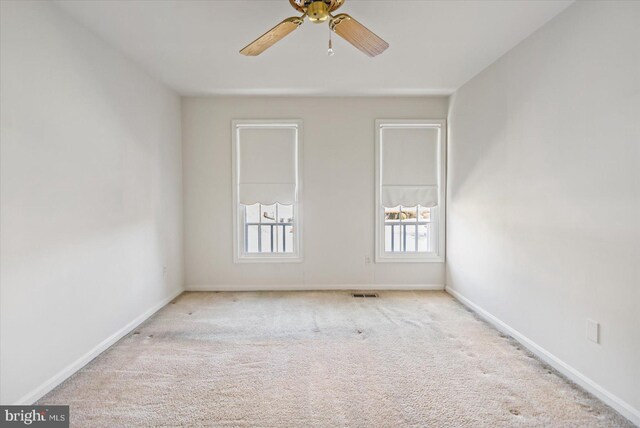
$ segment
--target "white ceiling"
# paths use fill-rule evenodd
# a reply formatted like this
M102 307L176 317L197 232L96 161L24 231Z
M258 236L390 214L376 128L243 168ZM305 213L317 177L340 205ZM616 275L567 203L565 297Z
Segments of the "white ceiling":
M246 57L237 53L240 49L284 18L298 14L286 0L180 0L135 0L131 1L97 0L57 0L58 5L168 85L184 95L233 94L394 95L450 94L475 75L572 3L572 0L433 1L379 0L347 0L340 10L351 15L390 43L390 48L378 57L369 58L334 34L335 57L326 55L329 32L327 24L314 24L307 21L297 30L258 57Z

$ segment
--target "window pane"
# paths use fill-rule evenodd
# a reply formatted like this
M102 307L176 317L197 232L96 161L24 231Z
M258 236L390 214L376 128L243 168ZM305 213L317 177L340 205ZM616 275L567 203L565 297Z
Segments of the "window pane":
M293 227L282 224L277 226L277 252L284 252L289 253L293 252Z
M286 252L291 254L294 250L294 231L293 226L285 226L285 244Z
M253 205L246 205L244 206L246 217L246 222L249 223L257 223L259 222L260 214L260 206L259 204L255 204Z
M427 221L427 222L431 220L430 218L431 208L429 208L420 206L418 207L419 211L418 221L423 222Z
M260 226L261 234L261 252L264 253L268 253L272 252L271 245L272 242L271 237L271 227L267 225L262 225L264 226Z
M431 224L424 225L418 225L418 251L425 252L432 251L430 247L430 230Z
M406 245L405 250L407 252L416 252L416 224L408 224L403 227L406 241ZM415 219L412 220L415 222Z
M245 251L248 253L258 253L258 226L247 226L247 235L245 238Z
M389 208L385 207L385 222L396 222L400 221L400 207L398 206L396 207Z
M276 208L276 204L272 205L262 205L261 208L261 222L264 223L274 223L276 220L277 211Z
M402 211L400 216L402 221L405 222L415 222L416 220L416 211L417 207L413 206L415 207L402 207Z
M401 205L394 207L385 207L385 226L384 247L386 252L395 252L402 251L402 229L400 225L403 214Z
M282 205L278 204L278 219L277 219L279 223L292 223L293 221L293 205Z

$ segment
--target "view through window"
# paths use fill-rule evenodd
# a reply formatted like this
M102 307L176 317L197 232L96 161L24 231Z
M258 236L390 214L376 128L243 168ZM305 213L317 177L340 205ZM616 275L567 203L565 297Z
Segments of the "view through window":
M251 205L243 205L244 213L244 253L293 253L294 249L294 212L293 205L285 205L277 203L270 205L257 204Z
M384 247L386 252L432 252L432 223L431 208L419 206L409 207L399 206L391 208L385 208L384 221Z

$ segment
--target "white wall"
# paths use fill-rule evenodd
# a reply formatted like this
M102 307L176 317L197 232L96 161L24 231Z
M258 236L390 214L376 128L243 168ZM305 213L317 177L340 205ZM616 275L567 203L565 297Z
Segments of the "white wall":
M214 288L253 288L260 287L321 288L330 286L380 284L385 285L444 284L444 267L442 263L420 264L365 264L365 255L374 260L374 122L376 118L446 118L448 98L372 98L204 97L183 99L183 109L185 272L187 289L200 286ZM303 169L304 201L303 228L304 262L283 264L234 264L232 248L231 119L269 119L273 118L303 119L304 156Z
M142 72L48 2L1 1L1 289L1 398L1 403L32 402L83 363L88 351L100 349L138 317L148 313L182 288L180 98Z
M455 95L450 113L447 285L619 399L617 408L640 424L640 226L640 2L578 2L465 85ZM601 322L601 344L586 340L586 318Z

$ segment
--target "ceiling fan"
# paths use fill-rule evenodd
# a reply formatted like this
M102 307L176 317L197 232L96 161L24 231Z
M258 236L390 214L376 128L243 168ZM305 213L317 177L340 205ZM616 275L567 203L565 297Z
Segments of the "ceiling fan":
M321 23L329 21L329 28L368 56L373 57L381 53L389 47L388 43L372 32L348 14L343 14L332 15L332 13L344 4L345 0L289 0L290 4L298 11L303 13L302 16L288 17L241 50L241 54L249 56L257 56L302 25L306 16L312 23ZM332 54L331 39L329 45L329 53Z

